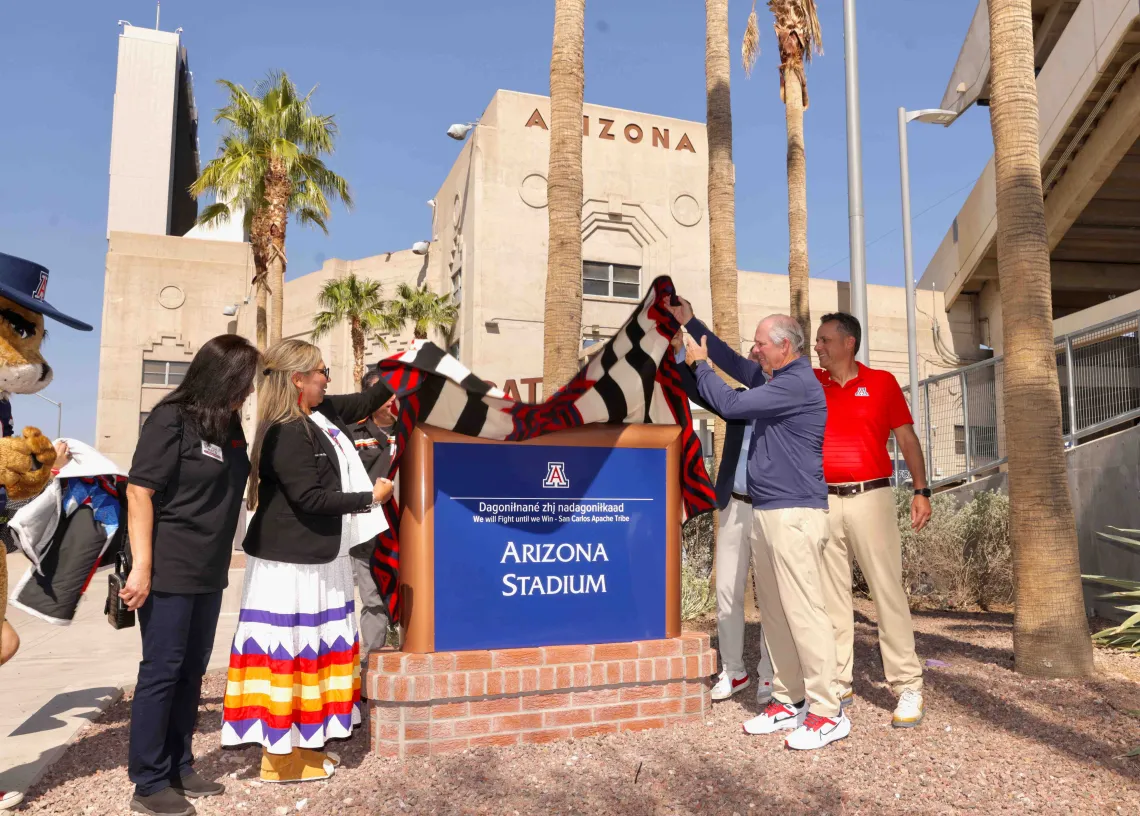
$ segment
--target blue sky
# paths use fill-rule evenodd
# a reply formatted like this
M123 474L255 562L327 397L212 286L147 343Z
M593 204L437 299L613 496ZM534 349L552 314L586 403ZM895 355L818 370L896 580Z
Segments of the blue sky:
M181 27L195 79L203 160L213 157L220 133L210 119L224 99L215 81L220 76L249 86L271 69L283 68L304 88L319 83L314 108L336 115L342 135L330 165L351 182L358 207L333 214L329 236L293 227L289 234L290 278L315 270L326 257L358 258L407 247L428 236L430 211L423 203L435 193L460 148L443 134L449 124L478 117L497 88L547 94L553 0L374 2L370 0L277 0L273 4L209 0L163 0L162 29ZM153 27L154 0L57 0L51 3L5 4L0 14L0 98L6 121L0 132L0 251L36 260L52 270L48 301L97 327L89 335L51 324L45 353L58 373L44 394L64 404L63 433L94 442L110 137L119 19ZM902 285L902 268L896 108L937 107L975 7L975 3L925 0L862 0L859 16L868 279L873 283ZM586 101L703 122L705 112L703 3L677 0L589 0L586 24ZM750 80L734 58L732 85L737 193L738 266L768 273L786 271L785 124L778 93L777 50L766 6L761 1L762 54ZM811 106L806 117L811 275L846 280L848 244L842 3L820 2L825 53L808 68ZM915 219L915 268L920 275L992 150L987 110L973 108L950 129L913 124L910 139L912 198ZM57 409L33 397L14 398L16 425L37 424L53 435ZM732 48L735 56L751 4L736 0L730 3Z

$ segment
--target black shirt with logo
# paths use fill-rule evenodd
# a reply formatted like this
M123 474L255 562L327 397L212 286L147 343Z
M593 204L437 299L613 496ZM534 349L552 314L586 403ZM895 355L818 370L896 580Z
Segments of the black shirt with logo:
M373 481L382 477L388 477L393 453L389 438L390 428L379 428L372 419L368 417L354 425L351 429L354 445L366 470Z
M245 486L250 470L246 441L236 412L233 416L224 446L204 441L191 422L185 422L180 407L163 404L153 410L143 426L129 474L129 483L154 490L153 566L152 590L165 593L198 594L220 591L228 585L228 569Z

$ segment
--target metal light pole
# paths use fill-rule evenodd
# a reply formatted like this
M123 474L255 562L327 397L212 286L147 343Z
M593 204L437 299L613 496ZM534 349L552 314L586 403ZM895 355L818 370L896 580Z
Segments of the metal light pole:
M41 394L37 393L33 395L56 406L57 408L57 433L55 439L58 439L62 438L61 428L62 426L62 402L57 402Z
M916 410L919 403L916 308L912 242L907 126L910 121L917 120L922 122L949 126L959 115L951 111L932 109L909 112L901 106L898 110L898 122L904 259L907 323L910 401L912 412Z
M863 204L860 111L858 77L858 55L855 10L855 0L843 0L844 26L846 93L850 263L850 292L851 308L862 329L863 341L856 357L865 365L869 363L869 333L866 286L864 218Z

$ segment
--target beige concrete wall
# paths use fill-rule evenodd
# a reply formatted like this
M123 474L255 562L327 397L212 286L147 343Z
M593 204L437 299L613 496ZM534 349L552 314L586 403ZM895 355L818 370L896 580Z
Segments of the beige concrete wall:
M235 331L252 336L252 310L243 306L237 317L224 316L224 307L241 303L246 294L252 262L247 244L114 232L110 238L105 277L96 427L96 448L123 467L129 466L137 439L140 413L153 407L168 389L142 385L142 360L189 361L203 342L219 334Z
M393 297L398 283L427 284L438 293L451 293L453 271L463 269L458 328L459 358L478 375L502 386L514 379L522 398L530 397L523 379L541 377L548 218L545 197L549 136L534 116L549 124L549 103L545 97L501 91L493 99L437 192L434 212L425 206L423 235L408 236L407 245L431 238L426 257L406 249L355 260L334 259L286 284L283 336L309 338L320 288L333 277L350 272L382 282L386 297ZM141 387L142 359L188 359L203 341L226 330L254 337L254 303L244 304L253 270L247 244L115 233L108 253L97 428L99 448L127 465L137 437L138 415L161 397L160 389ZM641 292L657 275L670 275L701 317L709 317L706 137L703 124L588 105L589 131L584 137L583 259L641 266ZM936 324L944 346L977 350L972 307L965 298L948 313L939 292L918 293L921 374L927 376L951 366L934 342ZM902 288L873 286L869 288L871 363L907 379L905 299ZM786 275L740 272L741 332L748 339L762 316L789 309ZM627 319L638 300L586 297L583 310L583 335L607 339ZM332 373L332 392L354 391L352 351L346 325L341 325L319 343ZM847 284L813 278L810 295L815 320L827 311L850 310ZM372 362L408 347L411 329L386 343L369 338L365 361ZM185 302L176 308L163 307L157 298L164 286L179 286ZM223 307L240 303L237 319L223 317ZM603 139L607 119L613 139Z
M1040 119L1040 152L1043 161L1047 160L1060 143L1066 129L1080 110L1140 13L1140 0L1082 0L1036 78ZM948 303L953 304L973 277L980 277L978 267L990 261L996 234L996 194L994 162L991 158L921 277L920 287L927 289L933 287L946 293ZM987 298L987 311L978 316L990 319L991 327L1001 319L993 309L1000 311L999 299ZM976 58L988 60L988 50L974 49ZM1000 332L993 337L995 350L1000 348ZM977 74L971 67L965 74Z
M310 341L314 315L319 311L318 300L320 290L330 280L350 273L382 283L384 298L394 298L399 283L417 284L426 266L426 259L406 249L351 261L328 259L320 270L287 282L285 290L285 312L283 322L283 338L296 337ZM355 390L357 385L353 378L354 358L347 324L342 323L318 343L331 370L330 393L343 393ZM408 347L412 337L410 329L398 337L385 337L388 347L375 338L366 338L365 362L370 363Z
M116 84L113 107L107 237L113 232L125 232L167 235L170 213L179 54L179 34L124 26L119 42Z
M549 160L549 108L548 98L499 90L473 134L474 195L462 222L464 235L475 234L474 248L464 242L464 293L461 359L484 377L500 384L511 378L541 376L547 240L546 178ZM680 290L692 293L696 307L708 310L707 150L704 124L586 104L589 131L584 136L583 260L641 265L642 293L656 275L672 275ZM584 334L610 337L629 314L631 301L586 297L583 308ZM442 222L441 243L448 245L448 223L442 207L436 222ZM438 200L454 201L446 184ZM668 131L669 147L662 145Z

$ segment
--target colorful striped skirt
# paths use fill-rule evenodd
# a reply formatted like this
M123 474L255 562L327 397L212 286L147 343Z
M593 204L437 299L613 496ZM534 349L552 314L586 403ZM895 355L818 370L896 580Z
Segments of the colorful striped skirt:
M321 749L327 740L347 738L360 723L360 662L351 559L346 554L325 565L296 565L248 557L239 620L232 647L224 704L222 745L260 744L273 754L288 754L295 748Z

